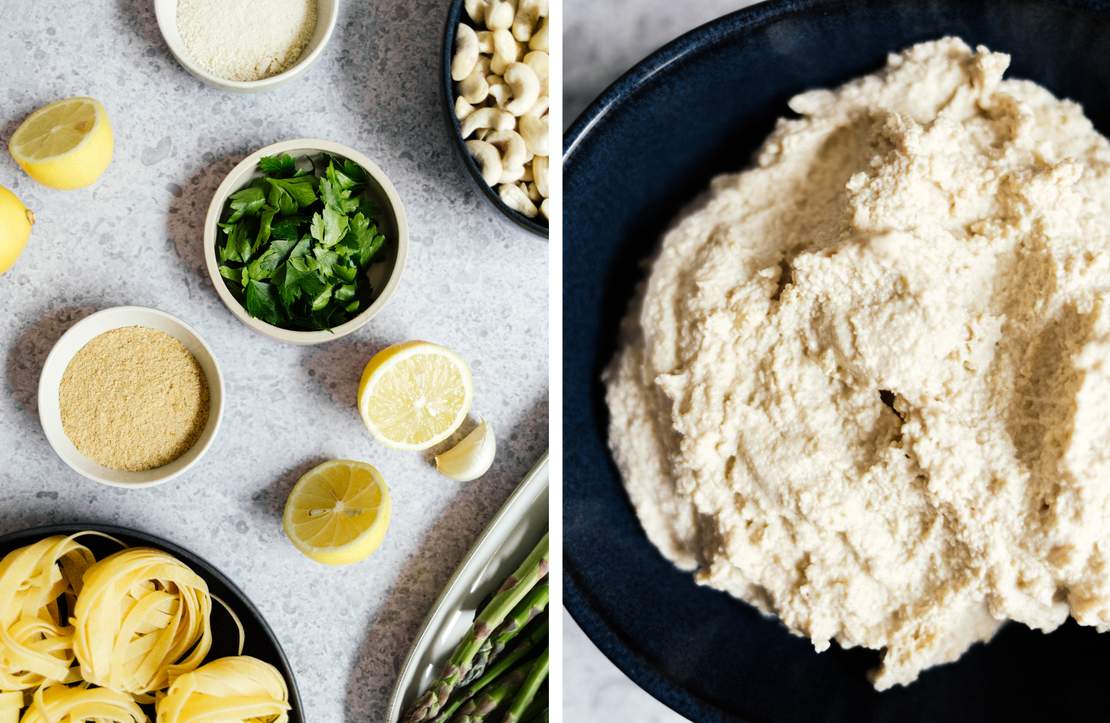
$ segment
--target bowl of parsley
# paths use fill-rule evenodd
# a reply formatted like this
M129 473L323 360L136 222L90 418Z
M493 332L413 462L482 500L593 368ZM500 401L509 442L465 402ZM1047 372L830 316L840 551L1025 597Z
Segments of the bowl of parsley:
M384 307L399 282L408 246L408 226L403 206L391 182L376 164L355 150L337 143L314 139L297 139L270 145L249 155L228 174L214 195L205 221L204 237L206 265L221 301L247 326L270 337L293 344L315 344L340 338L362 327Z

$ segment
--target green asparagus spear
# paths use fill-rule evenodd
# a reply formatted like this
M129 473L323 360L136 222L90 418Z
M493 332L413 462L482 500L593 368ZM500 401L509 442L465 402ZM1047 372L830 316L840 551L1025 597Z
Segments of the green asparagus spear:
M468 700L461 708L452 723L480 723L487 716L493 713L506 701L512 699L512 696L526 679L530 671L530 665L522 664L478 695Z
M419 723L432 720L446 704L451 694L471 668L474 657L484 642L540 580L547 576L549 560L548 536L546 534L516 571L508 577L490 602L482 611L455 650L432 687L418 698L404 719L406 723Z
M548 707L548 685L546 681L537 692L531 704L525 710L521 719L523 723L535 723L540 720L546 712Z
M549 597L549 583L545 581L536 586L516 607L510 615L494 634L485 640L476 654L470 672L459 684L464 685L481 676L489 661L499 655L505 648L527 624L546 609Z
M549 666L549 649L545 649L532 665L525 680L521 685L503 720L503 723L519 723L524 712L531 703L537 691L547 678Z
M511 668L520 660L534 650L540 643L545 641L548 634L549 624L547 620L543 620L514 646L508 654L497 660L486 671L481 677L469 684L453 702L442 710L436 719L434 723L445 723L450 720L452 715L471 698Z

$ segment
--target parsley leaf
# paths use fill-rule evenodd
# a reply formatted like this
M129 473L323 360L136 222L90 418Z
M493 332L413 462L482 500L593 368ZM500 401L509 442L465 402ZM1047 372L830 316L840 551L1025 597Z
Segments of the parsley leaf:
M286 179L265 177L265 181L269 186L269 191L266 197L266 202L275 207L283 214L292 214L297 212L298 208L310 206L317 198L315 189L316 179L312 176L307 175Z
M251 279L246 285L245 298L245 307L250 315L277 326L281 320L278 310L274 290L271 284Z
M257 215L265 204L265 195L262 189L254 186L250 186L230 195L229 204L234 213L224 223L234 223L245 215Z
M259 159L258 167L267 176L282 178L290 176L294 174L296 169L295 162L292 156L286 153L275 156L265 156Z

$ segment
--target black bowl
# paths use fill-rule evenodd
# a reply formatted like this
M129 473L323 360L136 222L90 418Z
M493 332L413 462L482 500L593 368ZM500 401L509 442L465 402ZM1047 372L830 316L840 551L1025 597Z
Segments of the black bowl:
M450 137L457 156L482 194L503 216L517 225L539 236L547 238L549 234L549 228L546 222L530 218L506 205L495 190L488 185L483 178L479 167L467 150L461 134L461 125L454 112L455 91L450 69L454 48L457 27L460 22L471 23L464 10L463 0L452 0L449 7L444 31L440 72L441 78L441 95Z
M273 632L259 611L238 587L208 562L191 552L170 542L147 533L118 526L98 524L62 524L36 527L0 536L0 559L13 550L53 535L69 535L83 531L99 532L116 538L130 546L141 546L155 548L171 554L189 567L206 581L212 594L228 605L240 619L245 633L244 655L249 655L271 664L283 675L289 690L289 723L304 723L303 707L292 668ZM220 604L214 603L211 619L213 642L207 661L238 654L238 631L230 617ZM119 546L106 539L89 535L79 540L100 559L119 550Z
M701 721L889 721L1104 720L1110 707L1110 637L1070 623L1049 636L1010 624L990 644L974 646L959 662L928 671L913 685L877 694L864 675L878 661L877 653L862 650L814 652L810 644L725 593L701 587L664 560L647 540L626 497L606 446L607 414L599 374L614 352L618 325L648 257L671 220L719 171L743 169L794 93L818 86L832 86L881 67L887 54L917 42L951 34L1013 55L1011 76L1028 78L1080 103L1103 134L1110 131L1110 4L1102 0L776 0L734 13L691 32L656 52L609 88L572 126L565 141L564 352L563 356L565 600L569 610L594 642L637 683L687 717Z

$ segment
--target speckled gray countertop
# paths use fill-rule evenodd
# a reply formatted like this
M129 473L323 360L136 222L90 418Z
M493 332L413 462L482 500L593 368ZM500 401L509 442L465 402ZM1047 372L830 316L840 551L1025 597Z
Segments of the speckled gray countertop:
M569 126L597 95L645 56L681 34L715 18L754 3L750 0L697 0L693 2L676 2L672 0L565 0L564 51L564 122ZM576 723L675 723L686 720L640 689L609 661L568 615L564 627L564 720Z
M294 83L260 95L233 95L204 86L177 65L160 38L150 0L6 0L0 4L0 58L0 140L4 145L20 121L37 106L70 95L92 95L106 104L116 135L116 157L104 177L91 189L61 192L39 186L20 171L6 152L0 154L0 184L11 188L39 216L28 248L13 270L0 278L0 533L51 522L94 521L134 526L186 545L227 573L259 606L288 652L312 723L380 721L399 665L425 613L475 537L548 445L548 245L497 219L453 157L436 92L443 1L401 0L343 3L335 35L319 62ZM222 177L238 160L263 145L293 137L321 137L356 147L378 163L392 179L409 213L412 245L401 287L381 315L355 335L313 348L285 346L249 331L221 305L203 267L201 228L209 200ZM148 305L176 314L203 334L222 364L227 386L225 421L215 444L194 471L162 487L132 492L105 487L75 475L52 453L38 424L36 397L39 370L52 344L72 323L95 310L122 304ZM475 412L491 420L498 434L498 458L492 471L479 481L460 485L437 475L422 455L388 451L366 435L353 405L359 374L368 357L387 344L414 338L443 342L471 362L476 386ZM283 537L279 517L287 492L303 470L333 456L364 459L378 466L391 486L394 506L391 530L382 548L366 562L342 571L324 568L299 555Z

